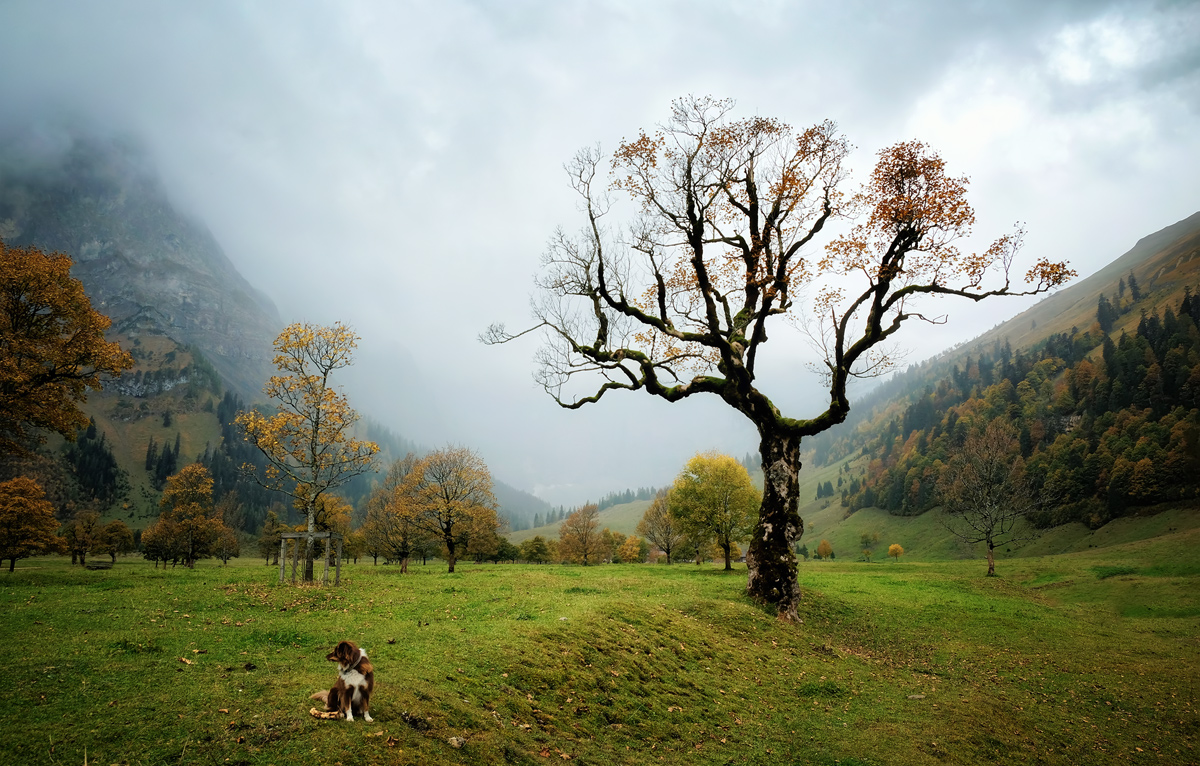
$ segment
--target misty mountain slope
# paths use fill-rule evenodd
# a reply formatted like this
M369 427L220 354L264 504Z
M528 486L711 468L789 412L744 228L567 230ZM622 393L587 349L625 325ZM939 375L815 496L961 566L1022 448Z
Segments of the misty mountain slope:
M64 252L74 259L73 275L82 280L94 306L112 318L115 330L129 334L164 334L179 342L197 347L230 385L248 399L257 399L271 369L272 341L283 324L273 303L243 278L207 229L174 209L148 156L133 143L79 136L23 134L0 139L0 237L10 244Z
M1057 291L1034 306L992 329L966 345L971 346L1007 340L1014 349L1026 348L1039 342L1052 333L1069 332L1072 327L1086 331L1096 320L1097 305L1101 293L1115 300L1119 282L1132 272L1138 281L1147 307L1169 303L1177 304L1185 286L1195 287L1200 277L1200 211L1141 239L1131 249L1091 275ZM1113 329L1117 333L1137 324L1137 314L1124 316Z

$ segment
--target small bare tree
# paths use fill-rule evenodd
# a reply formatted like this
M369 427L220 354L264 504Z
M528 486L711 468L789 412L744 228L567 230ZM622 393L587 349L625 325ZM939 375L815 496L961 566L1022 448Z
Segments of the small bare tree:
M1043 499L1034 492L1020 456L1016 428L1004 421L995 418L982 430L971 434L952 458L939 478L938 489L943 506L942 524L959 539L969 544L986 543L989 576L995 576L995 546L1033 538L1036 534L1022 521L1041 506Z

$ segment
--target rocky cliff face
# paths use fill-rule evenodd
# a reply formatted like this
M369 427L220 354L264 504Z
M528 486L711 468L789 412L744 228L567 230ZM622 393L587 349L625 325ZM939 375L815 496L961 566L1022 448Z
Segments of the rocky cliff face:
M271 369L272 343L282 324L274 304L242 277L206 228L182 215L171 204L147 155L134 144L117 140L59 136L32 138L27 135L0 142L0 238L11 244L67 253L75 259L73 274L82 280L95 307L111 316L116 330L129 334L162 334L200 349L232 387L250 399L257 398Z

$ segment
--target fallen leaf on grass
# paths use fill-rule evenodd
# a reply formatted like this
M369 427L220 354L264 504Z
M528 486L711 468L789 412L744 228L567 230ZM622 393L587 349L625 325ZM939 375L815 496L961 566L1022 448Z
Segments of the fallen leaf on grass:
M192 650L194 654L204 654L208 653L208 649L194 649Z
M194 663L193 661L186 658L181 657L179 661L188 665L193 665Z
M544 748L543 749L543 750L539 752L539 756L544 758L548 758L550 754L548 749Z
M399 739L395 737L388 737L385 744L389 747L396 747L399 743Z
M218 712L227 714L229 712L228 709L224 708L220 708L222 709L218 709Z

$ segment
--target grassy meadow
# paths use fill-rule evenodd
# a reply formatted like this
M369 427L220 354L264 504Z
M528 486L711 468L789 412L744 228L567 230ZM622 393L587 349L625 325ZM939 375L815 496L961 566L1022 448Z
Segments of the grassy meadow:
M412 566L408 576L389 566L351 565L338 589L280 586L260 558L165 571L130 557L108 571L85 571L54 557L24 561L0 579L0 622L14 647L0 664L5 721L0 728L0 752L16 764L244 764L631 763L727 764L1195 763L1200 681L1200 530L1194 526L1100 549L1002 561L997 578L985 578L981 561L802 562L803 626L786 625L744 599L744 569L726 575L717 566L609 565L594 567L464 564L451 576L440 562ZM314 720L308 695L331 684L335 671L323 656L342 638L366 647L378 673L372 723Z

